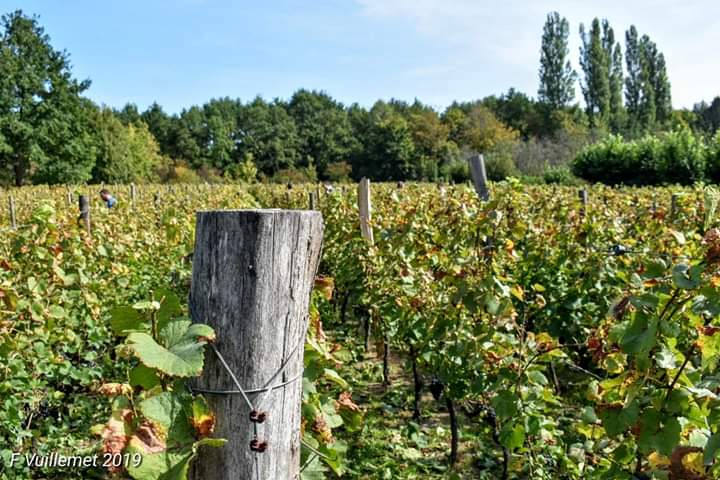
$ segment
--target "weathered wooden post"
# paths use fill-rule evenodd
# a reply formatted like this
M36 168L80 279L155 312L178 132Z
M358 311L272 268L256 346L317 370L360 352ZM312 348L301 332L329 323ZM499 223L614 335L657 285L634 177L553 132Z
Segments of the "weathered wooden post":
M132 208L135 208L136 192L136 187L134 183L131 183L130 188L130 196L131 204Z
M9 214L11 226L12 230L17 228L16 213L16 209L14 200L13 196L9 196Z
M71 189L70 186L67 186L66 189L67 202L68 206L72 205L73 201L73 194Z
M374 243L374 236L372 226L370 225L372 208L371 201L370 180L363 176L358 186L358 204L361 232L362 237L372 246ZM389 385L389 345L386 336L383 339L383 373L384 383ZM365 319L365 348L368 352L370 343L372 319L372 315L367 315Z
M299 478L301 437L300 432L304 341L307 327L310 295L319 261L323 231L322 215L312 210L267 210L198 211L189 308L193 322L210 324L215 330L217 337L214 347L220 355L208 350L204 370L194 389L204 393L217 418L215 436L229 440L222 448L210 448L203 450L192 467L191 478L195 480L292 480ZM247 393L241 394L237 384ZM234 375L229 374L223 361Z
M469 160L471 175L476 192L482 201L488 201L490 197L487 185L487 178L483 154L473 155Z
M673 193L671 197L671 219L672 221L676 220L678 212L680 194L678 193Z
M588 202L588 193L586 189L582 189L578 191L578 195L580 199L581 203L580 215L583 217L586 215L586 211Z
M316 210L317 206L316 196L315 192L310 192L308 193L309 201L309 209L312 210Z
M85 227L89 234L91 232L90 209L89 201L88 197L84 195L79 195L79 205L80 215L79 220L83 220L82 221Z
M358 202L360 221L361 234L371 245L374 244L374 240L373 231L369 223L371 219L371 205L370 182L366 177L363 177L358 186Z

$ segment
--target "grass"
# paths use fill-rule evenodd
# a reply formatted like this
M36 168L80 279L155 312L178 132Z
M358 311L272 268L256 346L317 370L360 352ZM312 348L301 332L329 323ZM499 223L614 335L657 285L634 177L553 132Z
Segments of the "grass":
M414 398L411 369L400 355L390 355L390 386L385 386L382 381L382 357L372 350L366 353L358 335L344 335L339 331L328 333L331 338L350 349L355 361L347 362L341 369L341 376L351 383L353 401L365 412L365 424L362 432L344 437L341 432L340 438L348 443L347 465L348 472L345 478L368 479L500 479L501 450L493 444L486 427L480 419L470 419L467 415L459 414L460 430L459 454L457 464L451 469L449 465L450 437L449 417L443 401L437 402L429 392L424 391L421 404L422 418L416 421L412 418Z

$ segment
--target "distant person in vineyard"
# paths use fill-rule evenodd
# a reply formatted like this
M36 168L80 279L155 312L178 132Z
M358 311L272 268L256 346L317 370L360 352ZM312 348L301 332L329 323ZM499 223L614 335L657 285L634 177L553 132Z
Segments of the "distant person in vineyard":
M100 190L100 195L102 199L106 204L107 208L111 208L114 207L117 203L117 199L111 194L109 190L105 189Z

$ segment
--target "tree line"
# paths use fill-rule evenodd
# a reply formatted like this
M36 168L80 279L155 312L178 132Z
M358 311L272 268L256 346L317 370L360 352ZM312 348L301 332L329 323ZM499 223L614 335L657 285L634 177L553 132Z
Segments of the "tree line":
M291 182L324 180L341 181L366 176L375 180L465 180L469 175L466 156L477 151L485 154L489 176L495 180L514 174L547 179L570 172L568 167L584 147L615 133L631 138L684 127L710 136L720 125L720 97L710 104L700 103L692 110L673 110L664 57L650 37L639 34L633 25L625 34L625 53L607 20L594 19L588 28L581 24L580 76L572 69L568 44L570 23L555 11L547 16L541 40L538 95L536 99L514 89L470 102L455 102L440 112L419 101L379 100L369 108L356 104L344 105L325 92L300 89L288 99L267 100L261 97L246 101L223 96L169 115L156 102L143 111L130 103L117 110L96 104L83 95L91 81L73 78L68 52L55 50L37 18L17 11L4 15L0 22L0 183L20 185L27 183L253 181L257 180ZM585 107L575 101L576 81L580 82Z

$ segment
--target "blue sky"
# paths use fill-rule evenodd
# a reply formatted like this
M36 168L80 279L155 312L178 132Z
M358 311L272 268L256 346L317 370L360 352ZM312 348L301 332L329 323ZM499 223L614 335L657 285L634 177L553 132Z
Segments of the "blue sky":
M75 76L93 80L87 95L97 102L117 107L131 101L143 109L155 100L173 114L193 104L201 104L213 97L229 96L249 100L255 96L288 98L297 88L322 89L347 104L355 102L368 106L378 99L398 98L412 101L415 97L441 110L453 100L471 100L514 87L534 96L537 90L537 72L542 26L547 13L556 9L571 22L571 60L578 70L579 22L589 23L594 16L608 18L620 39L631 23L654 40L666 56L675 107L688 107L702 99L709 100L720 93L720 62L716 53L720 40L720 3L715 0L534 1L430 0L288 0L248 1L212 0L140 1L40 0L0 1L0 12L18 9L38 14L55 47L69 51Z

